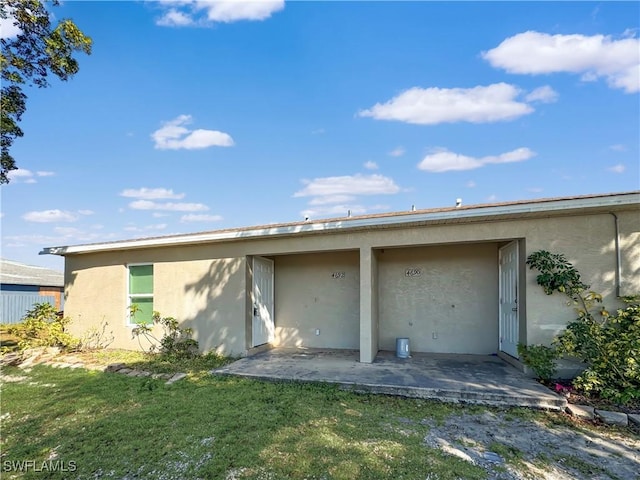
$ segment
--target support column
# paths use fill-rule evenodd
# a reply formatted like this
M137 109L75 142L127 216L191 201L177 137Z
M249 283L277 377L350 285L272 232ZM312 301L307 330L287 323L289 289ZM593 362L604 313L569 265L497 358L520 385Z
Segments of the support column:
M372 363L378 351L378 329L377 268L377 259L375 251L370 247L360 247L360 362L365 363Z

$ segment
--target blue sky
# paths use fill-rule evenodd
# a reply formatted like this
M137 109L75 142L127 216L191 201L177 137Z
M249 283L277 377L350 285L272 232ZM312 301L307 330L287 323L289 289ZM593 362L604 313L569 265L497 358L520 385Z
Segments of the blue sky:
M16 261L62 269L62 258L37 254L44 247L106 241L302 220L381 212L448 206L461 197L466 204L636 190L640 187L640 47L639 3L327 2L66 2L52 11L57 18L70 18L95 41L92 56L79 56L80 71L70 82L54 82L50 89L29 89L23 136L11 150L20 169L13 173L11 184L2 186L2 256ZM10 25L2 24L2 36L11 35Z

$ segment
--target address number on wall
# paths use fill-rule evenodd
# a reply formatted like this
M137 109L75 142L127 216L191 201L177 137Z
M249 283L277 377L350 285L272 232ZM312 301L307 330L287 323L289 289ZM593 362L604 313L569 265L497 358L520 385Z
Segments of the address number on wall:
M419 268L411 267L413 268L406 268L405 271L405 277L417 277L422 275L422 270Z
M333 272L331 275L332 278L336 279L345 278L345 272L343 271L339 271L337 272Z

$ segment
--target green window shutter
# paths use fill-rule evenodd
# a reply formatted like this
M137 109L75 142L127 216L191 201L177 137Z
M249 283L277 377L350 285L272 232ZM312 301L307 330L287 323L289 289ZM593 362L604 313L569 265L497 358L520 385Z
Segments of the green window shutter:
M131 294L153 294L153 265L140 265L138 266L130 266L129 269L130 273L129 292Z

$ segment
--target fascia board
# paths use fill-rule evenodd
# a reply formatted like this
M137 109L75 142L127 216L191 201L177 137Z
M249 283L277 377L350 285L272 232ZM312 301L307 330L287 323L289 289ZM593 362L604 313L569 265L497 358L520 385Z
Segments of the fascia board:
M217 231L171 237L161 237L72 246L49 247L42 250L40 254L62 255L154 247L184 245L222 241L321 233L377 228L407 226L414 224L424 224L454 220L459 222L472 221L479 218L498 218L504 216L544 214L556 214L564 212L634 205L640 205L640 193L577 199L565 199L509 205L502 205L436 212L415 213L380 217L353 218L323 222L313 222L284 226L279 226L241 230Z

